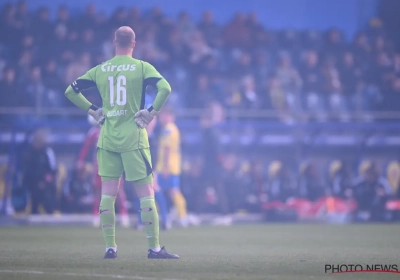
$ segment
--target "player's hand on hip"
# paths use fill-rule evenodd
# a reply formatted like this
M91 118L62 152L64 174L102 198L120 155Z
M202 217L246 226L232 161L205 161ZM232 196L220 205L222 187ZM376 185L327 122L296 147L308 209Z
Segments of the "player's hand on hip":
M139 111L134 115L134 117L135 121L139 127L144 128L148 127L147 126L154 118L158 113L159 112L153 109L149 111L148 109L143 109Z
M92 116L97 122L99 125L103 125L103 124L105 120L105 116L102 110L102 108L100 108L96 110L90 109L89 108L88 114Z

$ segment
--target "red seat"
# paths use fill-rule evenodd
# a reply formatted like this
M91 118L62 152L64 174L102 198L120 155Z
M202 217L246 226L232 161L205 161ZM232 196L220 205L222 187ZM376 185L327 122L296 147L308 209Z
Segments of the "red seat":
M386 209L389 210L400 210L400 200L391 200L386 203Z

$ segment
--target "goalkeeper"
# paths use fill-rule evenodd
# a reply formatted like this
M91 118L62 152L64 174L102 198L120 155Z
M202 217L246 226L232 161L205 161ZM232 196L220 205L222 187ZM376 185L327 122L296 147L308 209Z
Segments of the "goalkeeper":
M115 239L115 201L118 191L119 179L124 171L126 181L132 181L136 192L140 200L140 211L149 247L148 254L148 259L178 259L177 255L168 253L159 243L159 219L154 198L152 167L147 133L145 129L157 114L167 99L171 91L170 85L153 66L146 62L131 57L135 46L135 33L130 27L122 26L115 33L114 43L116 50L115 57L91 69L85 74L72 83L65 92L66 97L77 106L86 111L97 121L102 125L97 147L97 155L99 171L102 181L102 193L99 212L102 230L106 246L105 259L113 259L117 257L117 247ZM102 108L98 108L87 100L81 92L92 87L98 87L102 100ZM147 86L154 86L157 90L157 95L152 106L144 110L145 100L145 91Z

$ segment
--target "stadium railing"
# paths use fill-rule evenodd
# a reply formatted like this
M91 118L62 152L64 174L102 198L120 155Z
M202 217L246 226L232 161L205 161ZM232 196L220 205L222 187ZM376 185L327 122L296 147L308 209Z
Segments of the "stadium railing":
M229 147L230 151L239 151L239 147L246 149L250 148L247 132L238 135L236 131L242 131L243 127L249 126L253 129L248 134L256 133L256 137L251 138L258 143L253 148L259 154L262 147L274 147L274 149L268 149L268 156L274 158L274 151L279 151L280 156L288 152L287 147L292 146L299 150L307 146L315 148L322 147L327 150L348 147L362 147L363 152L359 149L355 150L359 155L366 153L368 149L383 148L386 152L393 152L393 147L400 148L400 112L380 112L356 113L352 114L349 122L306 122L313 114L298 114L296 118L297 122L293 124L287 124L277 121L278 113L274 111L240 110L226 110L223 115L228 119L220 127L220 131L235 143ZM48 108L41 110L33 108L8 108L0 107L0 154L6 154L9 166L13 166L18 146L25 138L28 132L38 126L45 126L51 128L54 136L52 140L54 145L62 145L61 150L70 145L74 151L78 149L82 142L89 127L85 117L85 112L74 108L65 108L61 110L56 108ZM185 134L193 136L185 140L188 146L198 144L200 140L199 130L200 126L199 120L204 112L204 109L191 110L177 110L178 119ZM365 122L365 114L373 116L374 122ZM5 122L5 117L16 120L13 122ZM25 116L25 121L16 121L21 116ZM13 181L9 177L7 181ZM395 208L400 207L397 203Z
M21 107L0 107L0 118L4 115L13 116L23 115L34 116L86 116L85 112L76 108L43 108ZM272 118L278 118L283 114L274 110L265 110L231 109L223 112L224 116L230 118L263 118L267 119ZM372 120L400 119L400 111L354 111L347 114L350 120L359 120L364 121L367 115ZM178 109L175 113L180 117L201 117L204 113L204 109L199 108L197 109ZM298 121L306 121L316 116L315 113L303 111L305 112L285 112L286 115L294 117ZM326 112L327 119L336 119L339 114L332 112Z

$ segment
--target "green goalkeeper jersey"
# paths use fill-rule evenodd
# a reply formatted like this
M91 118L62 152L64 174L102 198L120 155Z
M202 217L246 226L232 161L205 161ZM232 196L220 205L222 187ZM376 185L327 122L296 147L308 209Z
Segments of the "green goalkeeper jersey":
M97 86L102 99L102 108L106 118L101 130L98 142L98 147L106 150L120 153L149 147L148 138L146 129L141 128L137 126L134 120L135 113L144 108L146 87L152 85L156 87L158 92L155 100L153 104L153 108L158 111L166 100L171 90L169 84L151 64L128 56L115 56L115 57L91 69L85 74L72 83L66 91L65 95L76 105L84 110L88 110L93 105L80 93L89 88Z

